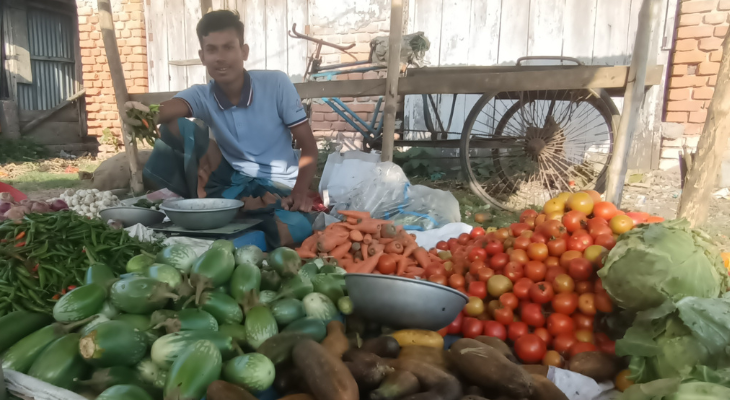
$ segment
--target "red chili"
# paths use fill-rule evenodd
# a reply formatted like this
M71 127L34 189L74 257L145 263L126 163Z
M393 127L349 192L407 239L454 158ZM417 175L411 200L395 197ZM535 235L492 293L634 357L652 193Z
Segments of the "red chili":
M0 239L0 243L6 243L7 241L7 239Z
M24 231L20 232L15 238L15 240L19 240L23 238L24 236L25 238L26 232Z
M86 248L82 249L82 253L86 253L86 249L84 249Z
M60 296L59 294L55 294L52 298L52 300L57 300L61 297Z
M17 248L25 246L26 242L24 241L22 242L20 242L14 245L15 248Z
M34 272L38 271L39 265L40 264L36 264L32 270Z
M68 290L70 291L75 289L78 287L74 285L70 285L69 287L68 285Z

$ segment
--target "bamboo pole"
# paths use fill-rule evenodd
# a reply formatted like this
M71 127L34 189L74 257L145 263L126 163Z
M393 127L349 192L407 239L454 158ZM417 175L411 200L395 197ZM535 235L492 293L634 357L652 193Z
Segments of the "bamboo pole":
M730 138L730 35L726 35L722 46L723 52L715 90L708 108L707 116L697 148L697 152L692 158L679 202L678 217L687 219L694 226L700 226L706 222L708 215L709 202L722 161L723 154L728 145Z
M643 0L638 19L638 26L633 53L626 86L622 113L615 139L613 153L608 170L608 178L606 194L606 200L620 207L625 178L628 165L628 157L631 147L645 93L645 82L648 59L648 53L651 36L651 30L656 0Z
M126 156L130 165L131 177L130 185L133 193L136 195L143 193L144 189L142 177L142 170L139 168L137 154L137 147L129 131L130 127L125 124L122 116L125 115L125 104L129 99L124 73L119 53L116 39L111 7L110 0L97 0L100 26L114 91L119 115L122 120L122 134L125 147Z
M397 110L398 82L400 71L400 57L402 42L403 14L403 0L391 0L390 26L387 69L386 87L384 113L381 161L392 161L393 157L395 126L395 117Z

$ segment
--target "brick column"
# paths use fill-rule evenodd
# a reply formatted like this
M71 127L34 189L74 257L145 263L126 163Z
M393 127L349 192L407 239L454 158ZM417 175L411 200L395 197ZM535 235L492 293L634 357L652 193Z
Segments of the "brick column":
M79 29L83 76L83 84L87 91L86 98L89 135L101 136L104 129L108 128L120 138L121 128L105 51L98 23L99 19L96 7L96 0L76 0L79 22ZM144 93L148 91L146 37L143 0L112 0L113 16L117 40L129 93Z

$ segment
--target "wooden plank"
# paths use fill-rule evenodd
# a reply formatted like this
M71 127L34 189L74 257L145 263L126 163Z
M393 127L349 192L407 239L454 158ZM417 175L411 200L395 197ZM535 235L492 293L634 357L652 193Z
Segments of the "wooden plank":
M629 28L629 16L631 4L631 0L598 0L595 24L596 24L593 48L593 55L592 64L597 65L624 65L627 52L627 32Z
M577 58L587 64L592 64L594 38L595 34L595 25L597 0L566 0L564 16L563 49L563 56L572 57Z
M180 6L179 0L165 0L165 12L164 16L166 20L167 30L166 29L168 51L167 56L169 61L186 58L185 53L186 42L185 17L185 8ZM169 89L177 91L184 89L188 87L187 82L186 67L169 65Z
M638 16L643 0L632 0L631 2L629 16L629 26L627 31L626 44L626 53L623 64L630 64L634 46L635 42L636 35L638 23ZM664 14L660 12L659 14L654 14L659 18L664 18Z
M468 44L468 65L495 65L498 61L498 57L500 37L500 32L501 6L502 0L472 0L471 5L470 30Z
M454 65L467 65L469 61L469 48L470 25L463 23L463 18L472 13L472 0L444 0L443 7L440 60L439 66ZM465 97L461 95L440 95L439 116L444 129L448 129L449 132L461 132L466 115L465 106ZM448 123L452 111L453 115L450 127ZM436 129L441 130L436 120L434 124ZM461 136L457 134L452 136Z
M8 35L4 37L8 44L8 53L5 60L12 61L8 65L10 72L15 75L15 79L17 83L26 84L32 84L32 70L29 50L28 21L26 9L23 4L21 8L9 7L5 7L5 12L9 17L6 21L9 25Z
M262 34L266 29L266 0L247 0L246 3L244 24L246 29L250 34L246 36L246 41L249 46L249 54L248 59L244 64L248 70L253 70L260 69L262 70L267 68L266 35Z
M625 88L629 66L578 66L576 67L557 67L552 70L501 72L480 75L452 73L443 75L436 80L432 76L406 77L399 80L399 95L430 93L456 93L469 94L511 90L515 91L596 88ZM385 79L299 83L294 85L302 98L380 96L384 91ZM177 92L130 94L130 99L148 104L155 104L172 98ZM647 68L646 86L656 85L661 82L664 66L659 65Z
M60 110L48 119L51 121L58 122L78 122L79 120L76 107L72 106L68 106ZM45 113L48 110L19 110L19 119L21 127Z
M562 55L562 51L564 24L565 0L531 0L530 5L527 51L527 56L558 56ZM559 65L560 61L542 60L538 64Z
M51 117L59 111L67 106L71 105L73 101L74 101L81 97L85 96L86 92L86 89L82 89L71 96L67 99L61 102L52 108L48 110L46 110L35 119L31 121L21 129L21 134L25 134L31 130L36 126L40 125L44 121Z
M287 53L288 59L287 72L291 80L296 83L302 82L307 66L307 41L292 38L287 35ZM287 15L288 21L286 27L290 29L293 23L300 27L305 27L308 23L308 4L306 0L287 0Z
M266 69L271 70L278 70L286 72L288 67L287 62L287 0L266 0L265 13L266 22L265 28L266 50Z
M170 83L168 59L167 28L167 21L164 1L158 0L157 1L145 2L145 14L147 35L148 67L149 88L151 92L165 92L171 90Z
M235 9L239 14L241 20L245 22L246 10L246 0L229 0L228 9Z
M23 137L31 139L35 142L42 145L59 145L73 143L81 143L82 139L79 135L79 122L60 122L46 121L29 132Z
M196 25L202 16L201 9L200 0L185 0L184 15L184 53L186 58L191 59L199 58L200 44L196 32ZM204 84L207 82L206 73L206 68L201 65L191 65L186 67L186 75L187 87L197 84Z
M502 64L507 63L513 64L518 58L527 55L528 32L529 24L530 0L511 0L502 2L502 11L500 27L500 39L498 59L498 63Z
M211 0L211 6L212 10L216 10L227 9L228 7L228 0Z

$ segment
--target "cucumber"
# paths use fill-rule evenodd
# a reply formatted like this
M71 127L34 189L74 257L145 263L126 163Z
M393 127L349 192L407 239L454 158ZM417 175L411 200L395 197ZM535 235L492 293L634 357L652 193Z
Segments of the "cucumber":
M307 334L314 340L320 343L327 335L325 323L321 320L312 318L303 318L289 324L282 332L299 332Z
M280 275L284 279L289 279L296 276L301 266L301 259L295 250L285 247L281 247L272 251L267 259L268 265Z
M208 385L220 378L222 367L222 358L220 352L215 344L206 340L201 340L196 342L180 355L170 367L164 391L164 399L169 400L199 400L205 395Z
M244 245L234 251L234 256L236 265L240 265L246 263L250 263L259 267L265 258L263 251L258 247L254 245Z
M260 288L262 291L265 290L277 291L280 287L282 282L281 278L276 271L272 270L261 270L261 281Z
M243 320L243 314L241 309L237 302L230 296L224 293L213 291L207 291L202 294L201 299L200 308L209 313L215 318L220 325L225 324L240 324Z
M196 290L196 304L200 304L200 297L204 289L213 288L220 286L229 281L234 270L235 265L235 261L231 252L222 248L215 247L207 251L197 258L193 264L190 271L190 282Z
M97 370L96 369L89 380L78 381L80 385L91 389L97 392L102 392L111 387L117 385L122 385L129 384L142 386L144 384L139 377L135 370L126 366L116 366Z
M80 340L79 349L81 355L87 362L96 367L131 366L142 360L147 350L147 337L140 331L122 321L109 321L100 324Z
M271 386L275 377L275 367L271 360L262 354L256 353L252 353L238 356L228 361L224 366L222 371L224 380L242 387L252 393L262 392Z
M260 290L261 280L261 271L256 265L245 263L237 266L231 277L230 284L230 293L235 300L240 303L244 302L247 293L253 290L257 292Z
M167 319L155 326L164 326L168 334L169 333L184 331L198 331L203 330L218 331L218 324L215 318L209 313L203 310L197 309L183 309L176 313L176 316Z
M257 306L250 309L246 315L246 319L244 323L246 334L247 342L252 348L257 349L264 341L278 333L278 327L275 319L270 310L265 306Z
M28 372L28 375L45 382L66 389L73 390L76 386L78 382L89 370L89 366L83 359L79 353L79 348L80 334L74 333L70 333L51 343L33 363Z
M151 358L157 365L164 369L169 369L173 363L180 355L184 350L188 348L194 343L201 340L205 340L213 342L218 348L225 360L229 359L235 355L235 350L232 337L223 333L214 331L183 331L165 335L154 342L151 348Z
M95 400L153 400L151 396L143 389L138 386L131 384L119 384L105 389Z
M276 365L278 365L291 361L292 351L295 345L301 341L307 339L312 339L309 334L302 332L282 332L268 339L257 349L257 353L263 354Z
M65 323L77 321L90 317L98 313L102 308L107 296L106 290L102 285L95 283L82 286L67 293L57 301L53 309L53 316L56 321Z
M31 366L42 353L50 344L59 339L74 329L91 321L89 320L83 320L75 323L66 325L59 323L54 323L44 327L34 332L20 340L8 349L2 356L2 369L14 370L23 373L27 373Z
M143 277L134 277L115 282L111 287L110 296L112 304L120 310L127 313L134 314L148 314L165 306L171 298L176 300L177 296L173 294L167 284L151 278Z
M0 354L25 337L43 327L47 326L53 322L53 318L45 314L35 313L24 311L16 311L8 314L0 318L0 345Z
M198 256L192 248L181 244L175 244L161 250L156 256L155 262L169 265L184 273L189 273L193 263Z
M279 326L285 326L297 320L305 317L304 307L302 301L290 298L277 300L270 304L271 312Z
M107 290L117 277L111 268L107 265L103 263L96 262L93 263L87 268L85 276L84 285L88 285L92 283L98 283Z
M223 333L231 337L234 341L234 342L240 346L244 346L246 343L246 335L245 326L238 324L223 324L219 326L219 332Z

